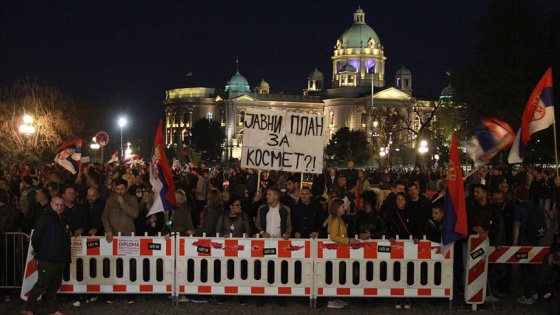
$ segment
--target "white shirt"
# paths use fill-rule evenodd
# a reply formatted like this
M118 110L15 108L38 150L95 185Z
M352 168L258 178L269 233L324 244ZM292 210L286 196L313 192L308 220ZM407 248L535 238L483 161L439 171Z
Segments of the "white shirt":
M270 233L271 238L280 238L282 237L281 228L281 220L279 212L280 207L280 203L279 203L275 206L277 207L271 207L273 206L269 205L269 210L266 217L266 231L269 235Z

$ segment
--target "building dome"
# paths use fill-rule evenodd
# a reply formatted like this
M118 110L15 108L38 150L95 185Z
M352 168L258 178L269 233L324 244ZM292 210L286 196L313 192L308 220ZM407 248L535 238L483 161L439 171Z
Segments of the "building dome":
M455 96L456 92L455 88L450 85L452 84L448 84L442 91L440 96L440 100L450 100Z
M225 89L228 92L250 92L250 88L248 82L244 76L243 76L237 71L236 73L228 82Z
M323 74L324 73L320 72L316 67L315 70L310 73L309 73L308 77L311 78L323 78Z
M404 64L398 71L397 69L396 75L398 76L407 75L411 75L411 71L408 69L404 67Z
M342 48L356 48L369 47L380 48L381 44L378 36L374 30L369 26L365 22L365 15L364 11L359 7L354 14L354 24L344 31L340 37L339 42L342 46ZM374 43L369 43L372 41Z
M259 89L270 89L269 83L267 83L263 78L262 80L259 87L261 88Z

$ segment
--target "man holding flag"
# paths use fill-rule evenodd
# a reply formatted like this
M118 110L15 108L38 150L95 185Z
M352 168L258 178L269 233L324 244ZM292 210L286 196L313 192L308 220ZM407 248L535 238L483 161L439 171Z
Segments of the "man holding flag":
M552 82L552 67L548 69L531 94L524 110L522 117L521 127L518 132L511 150L508 157L509 164L518 163L522 163L523 159L528 143L531 139L531 135L538 131L548 128L550 125L555 124ZM557 147L555 139L555 146L556 164L558 164Z

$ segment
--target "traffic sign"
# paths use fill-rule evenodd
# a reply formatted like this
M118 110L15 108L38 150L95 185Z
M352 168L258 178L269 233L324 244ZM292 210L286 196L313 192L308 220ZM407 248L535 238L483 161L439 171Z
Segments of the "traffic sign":
M106 131L101 131L97 133L95 137L96 138L96 142L102 147L107 145L109 141L109 136Z

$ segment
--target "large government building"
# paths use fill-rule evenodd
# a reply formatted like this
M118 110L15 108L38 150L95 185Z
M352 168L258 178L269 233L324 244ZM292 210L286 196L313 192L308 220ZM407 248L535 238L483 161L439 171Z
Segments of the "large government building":
M398 151L402 148L413 148L417 143L415 134L406 127L418 129L423 115L430 114L434 106L431 101L416 98L413 93L411 71L403 67L396 72L389 83L386 77L384 48L377 34L366 22L364 10L358 8L353 15L353 24L340 35L334 46L330 81L331 88L326 88L324 74L316 68L307 76L307 86L300 95L274 94L273 89L264 79L254 89L238 70L222 89L206 87L187 87L168 90L164 101L166 117L166 141L168 145L185 143L195 122L202 118L220 121L225 133L225 140L222 160L227 161L232 158L240 158L243 141L243 121L245 111L249 108L256 108L311 113L327 117L325 145L338 128L347 127L354 130L365 130L377 153ZM401 119L391 120L398 115Z

